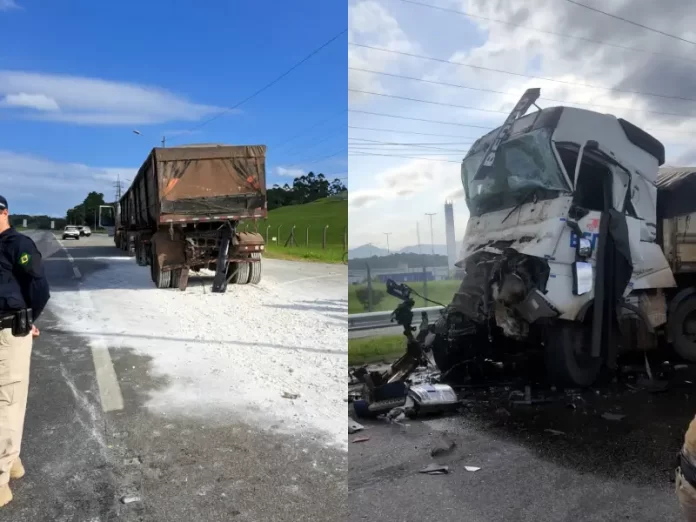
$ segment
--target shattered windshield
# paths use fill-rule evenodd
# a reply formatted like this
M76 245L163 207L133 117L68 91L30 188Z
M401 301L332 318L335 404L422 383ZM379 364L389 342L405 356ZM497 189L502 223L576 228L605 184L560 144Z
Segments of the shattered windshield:
M565 181L551 146L551 129L542 128L512 139L502 144L496 153L494 163L482 179L474 179L477 170L486 153L486 149L476 153L464 160L462 166L462 181L465 191L467 203L472 216L516 206L531 191L536 192L538 199L553 197L560 191L570 191Z

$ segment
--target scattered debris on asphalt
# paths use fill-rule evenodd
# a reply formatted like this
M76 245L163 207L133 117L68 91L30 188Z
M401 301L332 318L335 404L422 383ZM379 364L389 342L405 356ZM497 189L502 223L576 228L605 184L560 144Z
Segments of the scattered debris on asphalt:
M455 441L450 439L446 435L442 435L439 441L435 444L430 453L432 457L444 456L451 453L455 449L457 445Z
M300 394L293 393L287 392L283 392L282 397L286 399L290 399L292 400L296 399L300 397Z
M482 468L478 467L470 466L465 466L465 470L468 472L475 472L480 470Z
M449 474L449 466L435 464L431 464L426 467L420 470L419 473L434 475Z
M558 436L565 435L566 433L560 430L552 429L548 428L550 429L545 429L544 431L552 434Z
M370 437L362 436L361 438L360 436L355 438L350 442L354 443L358 443L365 442L370 440Z
M348 433L351 434L361 431L365 429L365 427L349 417L348 422Z
M120 501L124 504L128 504L136 502L140 502L142 500L140 496L134 495L128 495L130 496L125 496L121 497Z
M627 415L614 413L606 412L601 415L603 419L611 421L619 421L626 417L626 416Z

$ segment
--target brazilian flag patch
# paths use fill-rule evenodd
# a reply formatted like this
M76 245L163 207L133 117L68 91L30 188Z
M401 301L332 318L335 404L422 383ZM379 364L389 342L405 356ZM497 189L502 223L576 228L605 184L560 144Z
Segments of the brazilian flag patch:
M31 258L30 254L26 253L23 253L20 257L19 263L21 264L19 265L25 266L28 264Z

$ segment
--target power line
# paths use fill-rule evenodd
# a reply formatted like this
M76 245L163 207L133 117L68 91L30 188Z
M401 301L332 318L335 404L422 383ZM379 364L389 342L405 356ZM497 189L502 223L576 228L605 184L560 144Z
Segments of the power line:
M576 40L593 43L598 45L612 47L635 52L655 55L696 63L696 61L686 57L631 47L593 39L535 28L520 24L478 15L471 14L465 11L433 5L412 0L399 0L399 1L428 8L445 12L454 13L470 18L483 20L513 27L522 28L531 31Z
M380 146L372 147L361 145L354 145L349 147L349 152L391 152L411 154L420 154L430 156L453 156L460 157L466 154L467 150L457 149L448 149L429 147L394 148L392 147Z
M460 149L443 148L434 146L414 144L404 144L383 142L371 140L365 140L371 142L371 143L348 144L353 150L360 149L381 148L398 152L404 150L387 147L387 145L405 147L411 147L415 149L417 148L431 150L436 150L455 153L460 153L464 152Z
M353 112L378 116L409 120L431 123L459 126L479 128L490 131L498 127L488 127L450 122L443 121L409 117L397 115L393 115L384 113L377 113L373 112L349 109L349 112ZM680 134L687 135L696 135L696 133L670 129L646 127L643 130L654 132L659 132Z
M604 15L647 30L672 38L690 44L696 45L696 42L688 40L678 36L641 24L601 10L572 0L564 0L567 2L572 4L594 12L599 13Z
M233 106L227 109L191 128L189 131L195 130L234 110L266 90L281 80L332 43L343 35L347 33L347 29L343 30L315 49L301 60L288 69L287 70L259 89Z
M296 134L284 141L274 146L276 150L281 147L292 141L298 137L316 128L342 114L346 112L346 109L343 109L338 112L333 114L327 118L321 120L315 123Z
M420 145L426 146L435 145L453 145L472 144L472 141L460 142L388 142L376 140L373 140L355 137L349 137L350 140L362 141L367 142L383 144L388 145L398 145L402 146L413 145L417 146Z
M474 139L478 139L475 137L470 137L457 135L425 133L392 129L377 128L356 126L352 126L348 125L348 129L363 130L382 132L389 132L399 134L419 135L423 136L442 137L453 138Z
M324 138L316 141L312 143L301 148L296 148L288 153L288 156L291 157L299 151L305 151L314 148L315 146L325 142L341 132L347 132L346 126L342 124L340 127L335 129L334 132L330 132L324 136ZM287 161L287 155L286 158Z
M562 80L502 70L483 66L475 65L411 53L351 42L348 42L349 45L405 56L442 63L467 67L474 69L510 75L512 76L547 81L561 84L585 87L612 92L617 92L629 94L636 94L646 96L650 96L667 99L673 99L685 101L696 102L696 99L647 92L626 90Z
M285 165L284 168L287 168L301 165L305 166L317 163L324 160L334 157L344 152L348 149L344 147L344 148L336 152L309 162L307 161L298 162L290 165Z
M473 87L457 84L432 80L397 74L358 68L349 67L349 69L373 74L415 81L434 85L450 87L487 93L497 94L519 98L519 94L512 93L477 87ZM590 107L605 108L615 110L623 110L631 112L643 112L652 114L676 116L683 117L684 113L676 113L628 108L630 107L619 107L608 105L560 100L540 96L539 100L562 104L587 106Z
M353 109L348 109L349 112L378 116L424 122L465 127L484 129L489 131L494 129L497 127L490 127L475 125L441 121L419 118L407 117L403 116L372 112Z
M382 93L378 93L354 89L347 89L350 91L365 94L390 98L408 101L431 104L448 107L492 113L509 114L509 111L504 111L489 109L454 104L424 100L420 99Z
M395 157L413 159L417 159L431 161L437 161L441 162L456 163L460 165L461 161L450 160L434 158L430 158L410 156L391 154L384 154L364 152L356 152L352 153L349 153L349 155L360 156L374 156L391 157Z

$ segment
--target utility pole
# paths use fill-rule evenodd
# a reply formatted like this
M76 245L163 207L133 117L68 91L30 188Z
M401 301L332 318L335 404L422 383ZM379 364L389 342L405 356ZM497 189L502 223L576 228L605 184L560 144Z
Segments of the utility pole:
M417 231L416 229L417 235L417 242L418 246L419 254L422 254L421 245L420 235L419 228L419 224L417 221L416 225Z
M387 246L388 254L390 254L389 237L392 233L382 233L386 236Z
M162 146L163 148L166 147L166 138L164 135L162 138Z
M437 214L435 213L426 213L427 217L428 215L430 219L431 237L431 248L433 256L435 254L434 249L434 241L433 224L432 217Z

